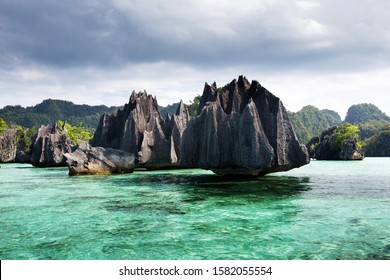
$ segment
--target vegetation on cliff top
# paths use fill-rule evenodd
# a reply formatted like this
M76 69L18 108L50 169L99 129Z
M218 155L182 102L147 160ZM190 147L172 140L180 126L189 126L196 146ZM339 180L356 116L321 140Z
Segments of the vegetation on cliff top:
M331 127L323 131L320 137L313 137L307 145L309 152L310 156L315 159L320 160L360 160L364 158L364 155L362 151L362 143L359 139L358 130L359 132L358 126L347 123L343 123L339 125Z
M359 130L358 126L345 122L337 127L332 136L330 137L329 141L332 150L342 150L345 143L346 143L347 139L354 139L356 142L358 148L361 149L362 147L362 143L359 138L358 134Z
M65 134L69 139L76 143L80 140L88 142L92 139L91 131L89 131L85 128L81 122L78 125L74 126L70 125L70 124L60 120L59 119L56 123L58 128L60 132Z
M201 98L202 97L198 94L193 100L192 102L191 100L189 107L188 105L188 109L190 116L190 117L194 117L198 114L197 113Z
M0 119L0 134L4 133L5 131L8 127L7 123L1 118Z

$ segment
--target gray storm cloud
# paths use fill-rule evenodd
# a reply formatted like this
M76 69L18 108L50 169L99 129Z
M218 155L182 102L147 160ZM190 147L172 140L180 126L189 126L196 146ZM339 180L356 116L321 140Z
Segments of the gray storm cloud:
M209 67L233 63L250 64L260 64L265 68L305 66L332 67L338 61L342 61L340 66L347 67L347 61L355 67L361 62L375 64L375 56L388 55L389 42L387 12L390 5L385 1L246 1L241 3L236 1L161 1L145 0L141 1L113 0L88 1L84 0L58 1L36 0L29 1L11 0L0 1L1 50L4 58L10 63L16 59L29 62L46 64L57 67L98 65L104 67L123 65L129 63L171 61Z
M366 71L376 72L388 69L390 38L390 2L377 0L318 1L314 0L265 0L229 1L189 0L185 1L165 0L78 0L60 1L38 0L0 0L0 85L1 107L9 103L6 97L10 92L20 99L20 103L26 103L25 96L32 94L35 89L40 91L39 97L68 94L76 99L81 88L92 85L90 90L101 95L128 87L128 91L141 84L156 90L151 81L160 75L159 83L167 87L172 87L167 73L175 73L175 78L174 91L179 91L186 87L190 75L196 80L222 79L226 81L240 74L255 75L267 73L275 76L286 75L279 80L288 80L293 73L308 73L321 75L350 73ZM102 79L113 79L102 86ZM127 78L129 83L122 82Z

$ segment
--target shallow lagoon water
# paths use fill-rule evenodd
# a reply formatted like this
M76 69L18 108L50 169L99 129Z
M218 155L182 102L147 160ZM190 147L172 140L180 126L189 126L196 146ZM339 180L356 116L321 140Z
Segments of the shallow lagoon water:
M29 165L9 164L0 167L0 259L149 259L332 259L390 259L390 158L367 158L362 161L312 161L309 165L286 172L271 174L261 178L238 179L221 177L205 170L189 170L138 172L125 175L68 177L66 168L34 168Z

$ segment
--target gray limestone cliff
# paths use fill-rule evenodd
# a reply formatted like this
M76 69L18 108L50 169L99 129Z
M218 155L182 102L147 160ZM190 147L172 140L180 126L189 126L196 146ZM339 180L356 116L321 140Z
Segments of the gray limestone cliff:
M249 83L245 77L240 76L238 80L234 80L222 89L218 89L215 83L210 86L206 83L198 111L198 116L191 120L183 134L181 144L181 166L187 168L198 168L209 169L218 174L225 175L246 175L261 176L271 172L286 171L309 163L309 156L306 148L299 144L288 117L287 112L280 99L273 95L256 81Z
M35 136L30 136L27 129L20 127L12 127L5 130L0 136L0 163L8 163L12 162L21 163L30 163L30 159L33 146L30 144L35 141Z
M130 97L129 102L122 110L117 110L111 114L107 113L102 116L98 127L91 142L91 146L97 146L122 150L131 153L135 155L137 165L149 169L154 169L178 167L180 155L180 143L182 134L189 119L188 107L181 101L175 115L163 119L158 109L157 100L153 97L145 92L133 92Z
M11 129L9 128L4 131L4 133L0 135L0 161L1 163L14 162L16 157L17 149L17 144L16 129Z
M51 125L45 126L42 125L39 129L33 147L31 158L31 164L38 167L46 167L65 166L65 159L64 154L71 152L73 147L75 143L69 139L64 131L60 131L56 125L50 126Z

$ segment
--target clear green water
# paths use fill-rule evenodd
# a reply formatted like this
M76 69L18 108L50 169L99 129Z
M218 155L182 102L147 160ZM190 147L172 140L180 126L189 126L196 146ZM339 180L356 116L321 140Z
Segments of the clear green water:
M39 169L26 165L0 165L0 259L390 259L390 158L368 158L358 162L313 161L307 166L284 173L279 173L255 179L235 179L219 177L207 171L197 170L142 172L127 175L105 176L67 177L67 168Z

